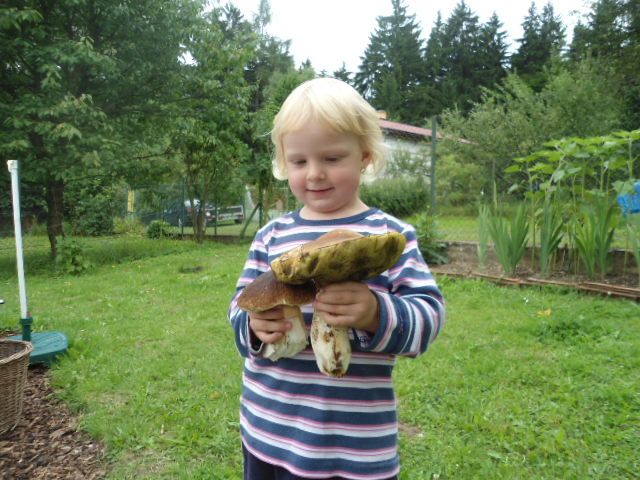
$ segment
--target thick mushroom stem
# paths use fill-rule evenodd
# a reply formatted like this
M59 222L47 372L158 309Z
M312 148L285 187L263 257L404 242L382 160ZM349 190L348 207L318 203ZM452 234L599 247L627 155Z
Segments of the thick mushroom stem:
M248 312L262 312L280 306L282 307L284 318L292 323L292 329L288 331L276 342L265 345L261 355L265 358L275 361L284 357L292 357L307 347L307 329L299 306L311 303L315 297L315 288L312 283L297 285L288 285L277 281L272 271L270 270L259 276L244 289L238 298L238 306Z
M337 327L327 324L322 313L314 312L312 320L310 337L315 356L316 362L321 372L333 377L341 377L346 374L351 358L351 347L348 335L348 329L344 327Z
M292 357L307 347L307 331L301 310L298 306L282 305L284 318L292 323L292 329L284 333L282 338L276 342L264 346L263 357L275 361L284 357Z

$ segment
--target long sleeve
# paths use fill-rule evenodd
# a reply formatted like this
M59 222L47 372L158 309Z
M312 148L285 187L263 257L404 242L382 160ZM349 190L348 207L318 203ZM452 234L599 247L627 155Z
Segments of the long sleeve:
M441 330L445 319L445 309L443 297L419 249L415 229L407 225L403 231L407 241L405 249L399 261L389 272L386 286L383 279L379 279L370 285L378 300L380 315L380 327L372 338L359 332L356 337L362 351L372 351L397 355L415 356L425 352Z
M249 319L248 313L240 309L237 304L237 300L243 289L262 273L269 269L269 265L267 251L264 244L262 230L256 234L256 235L250 247L247 259L245 263L241 274L236 285L236 291L232 299L229 310L229 318L235 334L236 343L238 350L243 357L248 357L258 352L251 348L251 337L248 323Z

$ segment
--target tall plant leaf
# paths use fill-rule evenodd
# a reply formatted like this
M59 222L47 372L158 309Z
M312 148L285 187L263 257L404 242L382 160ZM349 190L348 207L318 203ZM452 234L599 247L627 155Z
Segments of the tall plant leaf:
M547 200L543 205L542 214L540 221L540 250L539 261L541 272L543 276L548 276L550 271L551 262L562 240L564 232L564 224L562 216L557 206Z
M510 221L495 213L491 214L488 224L490 235L494 243L494 247L497 255L505 274L509 275L513 275L525 252L529 228L529 222L527 216L525 204L518 205L518 207L515 214Z

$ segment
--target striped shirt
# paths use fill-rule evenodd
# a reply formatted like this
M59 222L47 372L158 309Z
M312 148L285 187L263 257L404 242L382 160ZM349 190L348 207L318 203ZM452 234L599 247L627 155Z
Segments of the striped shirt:
M397 410L392 381L392 372L397 355L414 357L424 352L440 331L444 321L444 300L418 248L415 228L377 209L370 209L357 215L342 219L315 221L303 219L298 212L292 212L272 221L258 231L252 244L229 309L229 317L235 332L237 348L245 359L240 417L242 440L248 451L265 462L280 466L303 478L325 478L335 476L365 480L384 479L399 473ZM377 277L366 282L379 301L380 328L374 335L358 330L351 330L352 357L347 374L341 378L332 378L319 371L310 346L292 358L283 358L275 362L265 359L252 347L247 313L238 308L236 300L244 287L269 268L272 261L285 252L336 228L350 229L364 235L400 232L407 238L406 248L397 264ZM302 307L306 324L310 326L312 310L310 305Z

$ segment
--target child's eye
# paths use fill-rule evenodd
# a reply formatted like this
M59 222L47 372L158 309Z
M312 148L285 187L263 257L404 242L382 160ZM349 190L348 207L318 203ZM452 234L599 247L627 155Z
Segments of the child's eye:
M295 166L302 166L306 164L306 160L304 159L293 159L288 162Z
M339 156L327 156L326 159L329 162L335 162L339 161L341 157Z

